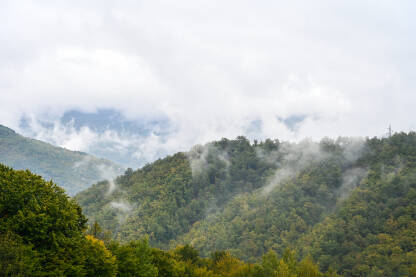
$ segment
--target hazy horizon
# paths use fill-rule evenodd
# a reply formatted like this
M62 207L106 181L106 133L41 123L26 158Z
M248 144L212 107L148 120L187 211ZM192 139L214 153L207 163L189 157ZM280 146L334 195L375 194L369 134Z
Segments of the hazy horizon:
M353 136L383 136L389 125L397 132L416 129L414 105L416 101L416 74L412 67L415 63L416 4L411 1L296 1L292 2L274 1L251 2L247 1L116 1L63 2L49 1L3 1L0 5L0 97L0 123L28 136L70 149L87 152L107 158L112 157L127 164L137 164L224 137L231 138L241 135L254 139L276 138L293 141L309 138L317 140L324 137Z

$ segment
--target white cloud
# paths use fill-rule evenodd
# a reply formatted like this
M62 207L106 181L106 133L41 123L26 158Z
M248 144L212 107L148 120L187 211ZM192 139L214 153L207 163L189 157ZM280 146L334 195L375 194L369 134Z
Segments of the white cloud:
M0 9L0 123L15 128L19 128L19 119L23 116L56 122L65 111L75 109L91 112L104 107L119 110L129 119L167 117L171 123L168 135L160 136L155 132L146 139L134 137L122 137L109 131L100 135L86 127L78 131L70 126L56 125L52 131L46 131L36 125L37 137L73 149L88 151L96 141L109 140L122 149L135 145L137 155L151 159L165 153L188 149L192 145L224 137L234 137L241 134L259 138L272 137L293 140L343 135L381 135L390 122L396 130L408 130L416 127L413 123L416 85L413 67L415 63L415 4L411 1L270 1L109 1L23 1L1 1ZM286 118L294 115L307 116L293 130L276 118ZM263 123L257 132L248 132L248 127L255 120Z

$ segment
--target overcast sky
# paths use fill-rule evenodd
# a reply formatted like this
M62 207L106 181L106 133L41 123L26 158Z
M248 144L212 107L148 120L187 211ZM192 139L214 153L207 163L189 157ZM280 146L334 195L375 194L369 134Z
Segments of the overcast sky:
M29 118L34 136L74 150L88 151L95 140L114 140L122 147L132 139L108 132L100 135L87 127L81 130L62 125L59 120L64 113L71 110L93 113L100 109L111 109L120 112L127 120L142 122L161 120L169 122L169 127L162 138L160 130L132 143L139 149L136 155L151 155L161 149L168 153L186 149L193 145L224 137L233 138L240 135L261 139L268 137L286 140L344 136L382 136L390 123L395 131L416 130L416 69L416 2L395 0L295 1L196 0L182 1L106 1L102 0L38 1L3 0L0 5L0 123L19 130L22 117ZM43 120L53 121L54 128L44 131L38 123Z

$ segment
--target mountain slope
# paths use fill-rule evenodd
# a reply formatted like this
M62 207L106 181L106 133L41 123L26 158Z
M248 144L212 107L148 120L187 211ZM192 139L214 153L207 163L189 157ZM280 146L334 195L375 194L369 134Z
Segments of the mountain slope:
M234 140L225 139L202 146L197 146L187 153L179 153L148 165L134 172L130 171L116 179L117 188L110 195L108 184L100 183L77 195L76 198L90 219L99 221L106 228L111 230L121 239L136 239L149 233L150 242L158 246L167 248L172 240L176 240L191 230L191 226L208 217L219 213L236 197L255 192L262 195L260 203L273 203L273 197L268 197L276 182L294 178L303 171L313 171L309 176L305 176L297 182L306 186L305 190L310 203L319 197L327 197L330 202L316 207L317 211L311 222L319 221L319 214L323 213L334 205L336 197L335 193L341 185L341 171L351 163L348 156L353 154L354 141L342 141L337 144L330 141L324 141L317 143L306 141L296 144L284 143L268 140L264 142L252 144L242 136ZM294 190L302 187L294 184L288 192L288 196L293 196ZM312 194L316 186L323 189L320 194ZM267 249L262 249L257 255L263 254ZM225 249L217 244L215 249ZM257 256L247 253L246 257ZM210 240L211 244L219 240ZM305 178L312 179L308 183Z
M310 232L297 242L298 248L305 253L309 253L318 260L322 268L327 268L331 266L346 276L414 276L416 272L416 136L414 132L409 134L398 134L388 139L370 139L367 144L371 150L361 161L362 166L367 165L368 173L349 197L340 203L334 213L327 217Z
M107 160L97 158L82 152L71 151L37 140L27 138L20 135L5 126L0 125L0 163L10 166L16 169L29 169L33 172L42 176L46 179L52 179L59 185L72 195L81 190L85 189L92 184L104 179L112 177L111 174L119 174L122 172L120 167L114 163Z
M100 183L75 196L90 219L96 220L122 240L130 240L148 234L151 244L166 248L181 244L190 244L200 250L202 255L207 256L216 250L229 250L233 254L248 261L255 261L271 249L281 256L286 248L296 248L303 257L311 254L324 270L333 268L346 276L358 276L362 273L375 276L409 276L414 269L416 242L415 230L416 192L416 133L400 133L389 138L360 140L344 138L335 140L325 139L318 143L307 141L290 143L268 140L264 142L251 144L243 137L232 140L225 139L159 160L136 171L129 171L116 179L117 187L112 194L108 194L108 184Z
M416 271L416 134L398 134L388 139L375 139L367 140L361 156L356 162L344 165L332 157L317 164L308 166L296 176L277 186L266 196L259 191L239 196L232 200L218 213L207 217L203 221L195 223L189 232L181 237L179 242L191 244L201 250L205 256L215 249L229 249L232 253L249 260L259 256L270 248L281 254L286 247L295 248L304 256L310 254L320 265L322 270L334 269L345 276L408 276Z
M110 229L123 239L137 239L144 235L149 234L151 242L155 245L166 248L171 240L187 231L194 222L203 218L210 209L223 206L226 201L235 194L252 190L265 184L266 178L275 165L261 160L257 157L255 149L245 138L241 137L235 140L224 140L210 144L204 147L198 146L188 153L179 153L157 161L134 172L130 171L116 179L117 188L110 194L107 193L109 188L107 183L98 183L75 197L91 220L97 220L106 228ZM266 149L267 145L258 146L270 152L276 145L270 141L271 150Z
M175 276L202 277L228 277L245 276L249 277L290 276L298 276L337 277L332 271L322 273L309 257L302 260L297 259L294 251L288 251L280 257L271 251L264 256L261 263L253 264L244 262L226 252L218 252L211 258L202 258L195 249L189 246L180 246L170 251L151 248L146 239L127 243L122 243L105 239L105 241L100 240L104 235L97 224L86 230L86 220L78 204L67 196L62 189L55 185L52 181L48 182L26 170L15 170L0 164L0 276L79 276L120 277L124 276L169 277Z

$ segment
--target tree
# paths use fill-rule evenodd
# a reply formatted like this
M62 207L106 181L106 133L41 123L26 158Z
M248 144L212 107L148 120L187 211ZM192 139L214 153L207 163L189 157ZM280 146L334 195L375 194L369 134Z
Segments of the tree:
M116 268L114 258L105 248L102 242L92 237L85 238L84 234L86 220L82 213L81 209L75 201L69 199L62 189L56 186L52 181L46 182L39 176L35 175L28 171L16 171L0 164L0 256L1 274L16 276L114 276Z
M31 245L27 245L22 243L21 238L12 233L8 232L4 234L0 234L0 276L37 276L40 270L39 260L37 252L33 250Z
M119 244L118 242L114 242L110 243L108 247L111 252L115 255L117 260L118 274L117 276L134 276L153 277L158 275L157 267L153 263L152 252L150 247L149 247L147 239L145 239L138 241L133 241L126 244Z
M104 242L90 235L86 235L86 240L85 249L84 253L86 257L85 266L86 272L86 276L96 276L109 277L116 276L117 268L116 258L112 255L110 251L105 248Z

